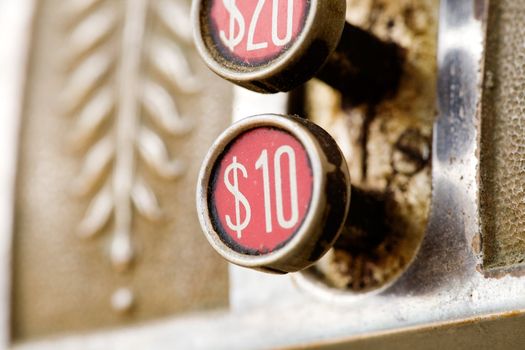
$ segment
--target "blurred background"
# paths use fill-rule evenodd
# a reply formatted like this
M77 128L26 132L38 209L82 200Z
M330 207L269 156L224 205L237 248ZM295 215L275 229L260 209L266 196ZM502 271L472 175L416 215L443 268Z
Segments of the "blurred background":
M194 197L197 173L202 159L212 141L230 122L232 91L231 85L216 78L204 67L194 49L189 0L129 0L7 1L0 6L2 29L2 103L20 118L1 113L10 130L5 127L3 176L16 174L14 191L8 188L15 205L12 240L13 249L1 264L13 279L5 284L11 287L10 301L0 307L6 314L10 308L10 332L15 342L108 329L204 310L228 307L228 279L226 263L208 246L198 224Z

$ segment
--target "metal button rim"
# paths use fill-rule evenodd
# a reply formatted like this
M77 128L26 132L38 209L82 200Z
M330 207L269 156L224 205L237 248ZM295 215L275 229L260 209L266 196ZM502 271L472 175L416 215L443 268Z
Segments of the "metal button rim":
M198 52L210 69L220 76L230 81L243 82L248 82L262 80L279 75L280 73L285 72L291 62L300 61L305 51L320 37L325 36L323 40L329 44L329 53L326 58L333 52L339 42L346 20L344 15L339 19L329 15L336 11L344 14L346 11L346 1L322 0L310 0L310 12L307 17L304 28L290 48L281 56L273 60L267 64L249 69L243 66L237 65L230 67L219 62L213 56L202 37L202 33L200 23L200 15L203 2L209 0L199 0L193 2L192 11L192 20L194 31L194 39ZM337 30L327 30L327 27L332 27ZM332 6L326 4L330 1ZM336 23L338 19L340 23Z
M326 195L324 191L328 173L333 170L333 164L329 163L319 143L307 128L294 120L295 117L272 114L264 114L245 118L231 126L219 136L211 147L202 164L197 182L196 199L200 224L207 239L214 249L228 261L238 265L253 268L276 270L276 272L293 272L307 267L313 263L298 253L307 245L317 244L317 241L311 242L312 238L320 238L324 235L317 232L323 220L323 215L330 199ZM301 225L290 241L284 246L270 253L257 256L242 254L227 246L221 239L219 233L214 230L208 205L209 183L214 164L223 153L226 147L237 137L246 131L260 127L271 127L273 126L285 130L295 137L303 146L307 152L311 163L313 176L313 186L311 202L305 217ZM350 200L350 191L347 192L345 216L339 226L342 226L348 213L348 208ZM344 163L343 173L347 180L348 186L350 186L348 170Z

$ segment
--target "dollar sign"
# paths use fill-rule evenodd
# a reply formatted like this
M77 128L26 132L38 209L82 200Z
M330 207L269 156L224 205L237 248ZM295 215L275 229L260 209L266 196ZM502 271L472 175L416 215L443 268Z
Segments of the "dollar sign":
M233 224L229 215L225 215L225 217L228 227L232 230L237 232L237 236L240 240L242 236L242 232L248 225L251 219L251 209L247 199L239 190L238 181L238 169L246 179L248 177L246 168L241 164L237 162L237 157L233 157L233 162L226 168L224 176L224 182L227 188L233 195L235 199L235 206L236 224ZM244 221L240 224L240 203L244 206L246 214ZM229 175L233 170L233 184L229 181L230 176Z
M235 3L236 0L223 0L224 5L230 14L229 27L229 38L227 38L226 33L221 30L220 33L220 37L226 46L233 52L235 47L241 42L244 36L245 28L245 24L244 19L240 11L237 7ZM238 21L239 31L236 37L235 35L235 23Z

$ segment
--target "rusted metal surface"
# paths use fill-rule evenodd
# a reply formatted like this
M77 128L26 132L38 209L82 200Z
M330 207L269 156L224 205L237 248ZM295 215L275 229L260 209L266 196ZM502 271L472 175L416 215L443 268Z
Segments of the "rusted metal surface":
M354 100L314 81L307 89L307 116L317 122L334 135L343 149L351 172L352 185L382 209L353 208L363 218L369 217L369 222L354 223L348 221L346 230L333 251L314 268L306 272L304 280L313 282L312 286L320 286L315 280L323 280L329 285L352 294L376 290L390 284L406 269L416 253L425 231L430 201L430 143L433 123L436 113L436 75L437 1L369 1L352 1L349 7L350 21L353 7L363 8L356 22L391 45L396 45L402 54L402 73L397 89L378 101L371 100L357 104ZM358 244L358 240L368 244Z

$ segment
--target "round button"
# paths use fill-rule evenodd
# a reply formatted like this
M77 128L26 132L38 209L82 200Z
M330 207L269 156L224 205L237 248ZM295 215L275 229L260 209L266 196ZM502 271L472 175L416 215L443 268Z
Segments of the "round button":
M304 220L312 198L313 177L309 156L303 145L293 136L281 129L262 127L247 131L236 139L218 161L211 178L211 204L216 214L216 224L226 244L237 251L252 255L259 255L273 252L291 239ZM261 227L266 234L254 235L248 233L258 231ZM248 169L251 165L252 172L248 178Z
M255 1L231 0L194 0L193 16L197 48L209 67L219 75L237 84L256 91L265 92L287 91L311 78L337 46L345 23L346 0L259 0Z
M286 5L287 0L273 1L273 5L270 1L236 1L210 1L205 25L209 28L210 34L214 40L214 46L227 58L239 65L256 67L265 65L277 58L289 49L297 39L304 28L306 16L310 7L309 0L291 0ZM245 19L252 18L247 28Z
M204 232L211 245L225 258L231 262L243 266L281 273L297 271L315 263L331 246L337 237L346 218L350 197L350 185L347 165L335 142L326 132L316 125L298 117L275 115L260 115L243 119L226 130L214 143L205 159L200 172L197 193L199 217Z

